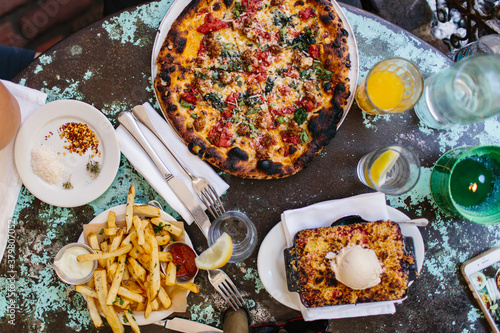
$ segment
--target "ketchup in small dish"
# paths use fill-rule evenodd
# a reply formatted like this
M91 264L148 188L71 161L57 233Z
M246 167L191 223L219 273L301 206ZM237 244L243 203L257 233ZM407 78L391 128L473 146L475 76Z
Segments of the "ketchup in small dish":
M175 242L167 246L165 252L170 252L173 258L172 262L176 265L177 270L176 277L178 281L188 281L192 279L197 275L198 269L195 263L196 253L191 247L186 244L182 242Z

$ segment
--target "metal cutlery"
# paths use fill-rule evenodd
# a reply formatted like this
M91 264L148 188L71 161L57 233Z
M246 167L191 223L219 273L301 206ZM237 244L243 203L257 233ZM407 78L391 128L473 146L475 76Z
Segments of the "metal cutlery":
M124 126L137 141L145 151L157 167L172 190L186 207L192 216L194 220L205 236L207 237L210 226L210 220L198 203L196 199L188 188L179 177L175 177L163 163L146 138L139 127L136 120L131 112L121 112L117 120Z
M149 116L146 109L141 105L139 105L134 107L132 112L137 119L150 130L154 133L171 155L184 171L191 179L193 188L195 192L214 218L216 218L223 214L225 211L223 204L213 186L204 178L196 176L187 169L176 155L170 148L159 132Z
M424 218L416 218L418 219L414 219L403 221L397 221L397 223L402 224L411 224L417 226L424 227L428 225L429 223L428 219Z
M156 325L162 326L171 330L188 333L222 333L223 331L215 327L190 320L176 317L171 319L166 319L156 322L152 323Z
M240 307L245 305L244 301L239 291L226 273L219 269L208 270L208 277L210 282L214 287L221 295L231 306L235 311Z

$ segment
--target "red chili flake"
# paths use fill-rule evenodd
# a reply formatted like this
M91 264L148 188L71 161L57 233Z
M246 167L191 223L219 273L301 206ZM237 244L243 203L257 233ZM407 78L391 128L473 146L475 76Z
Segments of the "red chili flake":
M89 149L100 155L99 146L99 141L96 136L93 130L92 130L85 124L78 123L74 122L70 122L63 125L58 129L60 138L65 139L68 144L63 147L71 153L75 152L81 155L85 154Z

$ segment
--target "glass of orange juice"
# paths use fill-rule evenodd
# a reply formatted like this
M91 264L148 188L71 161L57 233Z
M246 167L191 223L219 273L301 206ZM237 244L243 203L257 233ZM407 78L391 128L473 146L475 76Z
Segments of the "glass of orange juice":
M414 106L421 96L423 88L423 80L419 69L411 62L402 58L389 58L375 64L357 88L355 98L358 106L364 111L371 114L383 114L402 113L410 109Z

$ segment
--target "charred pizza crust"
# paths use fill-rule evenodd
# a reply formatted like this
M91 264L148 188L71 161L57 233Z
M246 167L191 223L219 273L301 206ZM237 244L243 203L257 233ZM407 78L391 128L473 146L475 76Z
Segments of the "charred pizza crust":
M298 1L272 0L245 0L241 2L226 0L194 0L185 9L173 24L157 58L158 73L154 85L162 110L192 152L217 167L233 175L245 178L268 179L287 177L306 167L334 136L349 95L348 73L350 65L347 42L348 34L330 3L324 0Z

